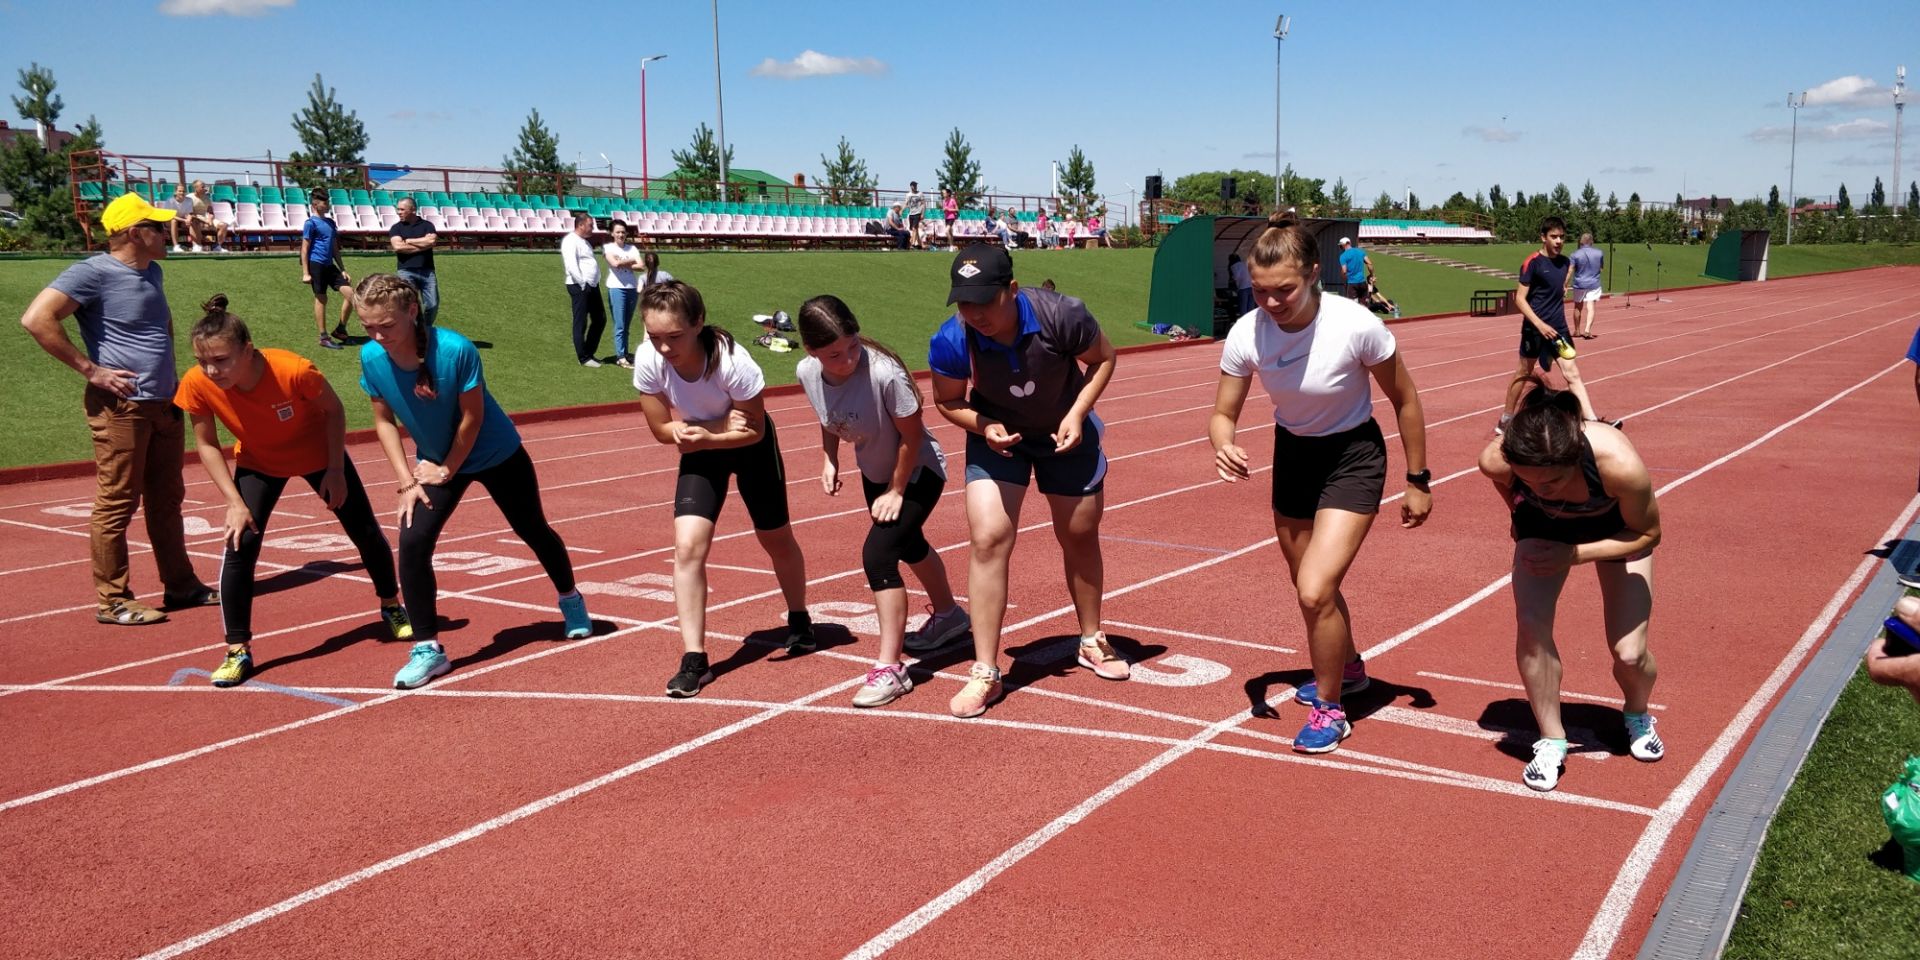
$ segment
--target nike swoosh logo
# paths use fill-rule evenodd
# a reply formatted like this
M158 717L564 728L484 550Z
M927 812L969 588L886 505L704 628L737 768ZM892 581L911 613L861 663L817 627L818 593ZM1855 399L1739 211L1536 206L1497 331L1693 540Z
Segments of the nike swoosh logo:
M1274 364L1276 369L1283 369L1307 358L1308 354L1303 354L1292 358L1277 358Z

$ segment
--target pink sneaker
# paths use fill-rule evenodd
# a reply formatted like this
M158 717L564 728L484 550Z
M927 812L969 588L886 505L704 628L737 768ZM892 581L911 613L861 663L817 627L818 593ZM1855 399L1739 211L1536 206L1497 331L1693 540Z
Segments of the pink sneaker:
M1000 699L1003 689L1000 670L975 661L970 668L968 681L950 702L950 710L953 716L960 718L976 717L984 713L988 706Z
M1116 653L1102 631L1097 633L1091 638L1082 638L1078 648L1077 661L1079 665L1093 671L1098 677L1118 681L1130 678L1130 664Z

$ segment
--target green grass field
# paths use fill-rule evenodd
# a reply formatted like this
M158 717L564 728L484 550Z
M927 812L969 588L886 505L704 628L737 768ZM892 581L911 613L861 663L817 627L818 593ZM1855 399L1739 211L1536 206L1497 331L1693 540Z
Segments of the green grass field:
M945 305L951 257L939 253L834 252L666 253L661 267L701 289L712 320L747 339L760 334L750 316L783 309L792 315L808 297L830 292L849 302L867 332L924 366L925 342L950 311ZM490 390L508 411L633 399L629 376L616 366L585 370L574 362L570 339L571 317L558 257L549 253L443 254L437 264L443 302L439 322L482 342ZM292 256L202 256L181 256L165 262L167 293L175 317L178 361L183 370L193 359L187 337L202 301L217 291L229 295L233 311L247 320L257 344L293 350L314 360L347 402L350 429L370 426L370 405L357 398L357 351L318 348L310 297ZM77 375L45 355L17 323L9 321L11 348L0 352L0 407L13 412L11 441L0 451L0 467L85 459L91 454L80 398L83 386ZM1016 279L1031 286L1051 277L1061 291L1084 299L1117 345L1161 340L1136 326L1145 316L1153 250L1139 249L1025 254L1016 258ZM46 258L0 260L0 310L15 319L42 287L73 261ZM771 383L790 383L801 351L778 354L752 348ZM346 267L354 278L392 268L391 256L347 256ZM602 338L601 355L612 355L611 329Z
M1920 956L1920 885L1898 873L1900 854L1891 848L1879 805L1881 794L1900 772L1907 756L1920 751L1920 706L1903 690L1873 685L1861 668L1843 692L1786 797L1766 839L1725 953L1726 960L1774 960L1789 957L1840 957L1887 960Z

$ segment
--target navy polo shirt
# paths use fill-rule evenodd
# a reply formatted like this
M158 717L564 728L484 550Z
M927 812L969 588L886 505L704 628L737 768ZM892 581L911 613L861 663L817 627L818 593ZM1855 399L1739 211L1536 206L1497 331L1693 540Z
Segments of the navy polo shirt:
M1527 286L1527 300L1536 315L1544 322L1554 327L1564 335L1567 331L1564 309L1564 292L1571 263L1566 255L1550 257L1536 250L1526 258L1518 276L1519 282Z
M1081 300L1043 289L1021 289L1016 295L1019 317L1018 334L1012 346L1004 345L971 329L957 314L949 317L931 338L928 356L930 369L941 376L971 382L969 401L977 411L1028 437L1045 437L1056 428L1077 399L1087 377L1077 358L1098 343L1102 331Z

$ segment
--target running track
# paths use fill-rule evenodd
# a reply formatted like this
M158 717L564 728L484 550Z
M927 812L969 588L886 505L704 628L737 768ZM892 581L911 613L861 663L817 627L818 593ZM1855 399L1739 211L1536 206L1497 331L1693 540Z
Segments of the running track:
M1043 506L1029 504L1007 619L1011 694L980 720L945 715L968 653L920 664L915 693L878 711L847 706L875 641L857 547L867 525L855 493L825 497L802 398L775 398L816 618L846 624L818 654L789 659L772 645L783 604L737 504L729 504L712 559L714 685L690 702L659 696L679 657L668 582L672 456L628 416L543 423L523 429L599 626L591 640L562 642L550 586L477 487L449 526L439 557L453 673L412 694L387 688L406 651L383 637L351 548L304 488L289 487L263 553L256 684L225 692L204 683L222 648L217 610L190 611L143 630L93 626L84 536L91 483L73 480L0 487L0 729L8 740L0 781L0 956L414 957L419 955L921 957L1357 955L1631 957L1729 762L1865 576L1873 548L1920 508L1907 458L1874 456L1912 401L1902 354L1916 324L1911 267L1670 293L1671 303L1607 304L1580 361L1602 411L1631 417L1628 430L1660 485L1663 522L1652 636L1666 761L1646 766L1626 757L1591 573L1576 571L1560 610L1568 721L1577 744L1559 791L1536 796L1517 781L1532 725L1512 667L1506 519L1474 468L1512 364L1514 319L1444 318L1394 328L1426 402L1436 508L1424 529L1402 531L1389 503L1345 587L1376 687L1352 701L1357 731L1335 755L1304 759L1287 749L1306 712L1287 698L1306 676L1300 624L1271 535L1265 484L1216 483L1203 434L1219 347L1207 344L1126 355L1099 409L1108 424L1107 623L1138 664L1133 682L1109 684L1071 666L1072 620ZM219 508L191 462L188 528L204 576L217 569ZM965 519L952 493L928 528L964 594ZM1242 433L1258 465L1272 449L1263 393L1255 390ZM135 584L156 587L151 563L136 549Z

